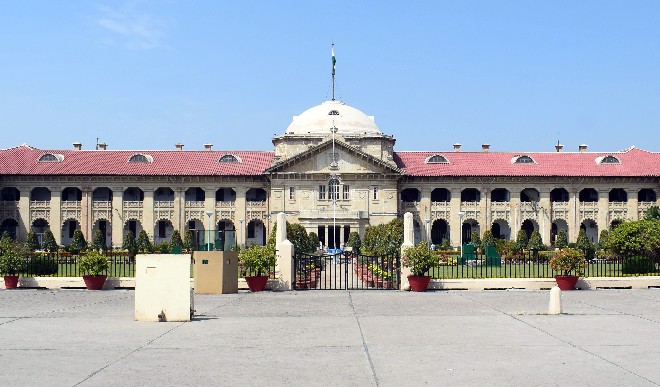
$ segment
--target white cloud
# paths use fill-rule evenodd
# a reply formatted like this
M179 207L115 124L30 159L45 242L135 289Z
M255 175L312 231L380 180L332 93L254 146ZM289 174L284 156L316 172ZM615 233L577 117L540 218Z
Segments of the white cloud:
M100 16L95 18L96 24L113 35L105 40L122 46L128 49L142 50L167 47L164 41L166 34L167 23L165 20L141 11L138 8L141 2L130 2L115 8L104 6L99 7Z

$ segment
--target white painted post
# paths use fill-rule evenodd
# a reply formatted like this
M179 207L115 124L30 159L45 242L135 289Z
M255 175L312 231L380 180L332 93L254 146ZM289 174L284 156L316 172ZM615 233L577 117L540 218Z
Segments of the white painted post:
M275 245L276 250L280 250L280 244L287 239L286 217L284 212L277 213L277 218L276 243L276 247Z
M561 291L558 286L554 286L550 291L549 314L552 315L557 315L562 313L561 298Z
M402 257L406 248L414 246L414 235L413 214L407 211L404 215L404 241L401 247L401 255ZM410 286L407 278L411 273L410 269L402 266L401 269L401 281L400 290L406 291L410 291Z
M293 258L295 251L294 245L288 240L284 240L280 245L276 252L277 258L277 264L280 275L278 283L274 286L273 290L277 290L281 291L286 290L292 290L292 284L295 279L294 272Z

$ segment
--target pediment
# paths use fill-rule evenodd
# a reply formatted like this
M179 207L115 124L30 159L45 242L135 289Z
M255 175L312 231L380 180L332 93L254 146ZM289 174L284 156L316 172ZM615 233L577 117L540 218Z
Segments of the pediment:
M333 150L332 141L330 140L285 160L280 161L264 172L269 173L298 173L303 174L326 173L348 174L352 173L361 174L369 173L388 174L400 174L403 172L393 164L381 160L341 141L335 140L334 151L337 169L332 169L333 161Z

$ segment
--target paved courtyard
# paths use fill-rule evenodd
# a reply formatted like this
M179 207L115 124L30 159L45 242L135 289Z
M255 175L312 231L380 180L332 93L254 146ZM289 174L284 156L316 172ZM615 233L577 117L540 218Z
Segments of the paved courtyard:
M547 316L548 291L459 291L415 293L392 291L318 291L196 296L197 317L189 323L150 323L133 321L134 291L32 290L0 290L0 385L30 386L173 385L306 385L370 385L391 386L414 385L604 385L631 386L660 384L660 289L575 291L563 293L564 315Z

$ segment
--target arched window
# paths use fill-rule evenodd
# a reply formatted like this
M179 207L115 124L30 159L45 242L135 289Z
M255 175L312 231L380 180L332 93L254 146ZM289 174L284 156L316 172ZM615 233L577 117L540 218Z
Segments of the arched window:
M329 199L332 200L338 200L339 198L339 182L338 180L333 178L329 181L328 186Z
M153 161L152 157L148 155L140 154L134 154L129 158L128 162L133 163L149 163Z
M241 162L239 158L236 156L231 154L227 154L220 157L221 158L217 161L220 163L239 163Z
M40 162L59 162L63 161L64 157L63 155L57 154L47 153L43 155L37 160Z
M529 156L525 155L518 155L520 156L516 156L512 159L512 163L517 164L533 164L537 163Z
M438 154L428 157L425 163L432 164L430 163L435 163L448 164L449 163L447 159L447 158L442 155Z
M601 157L597 158L596 161L599 164L621 164L620 160L616 157L612 155L607 155L609 156Z

